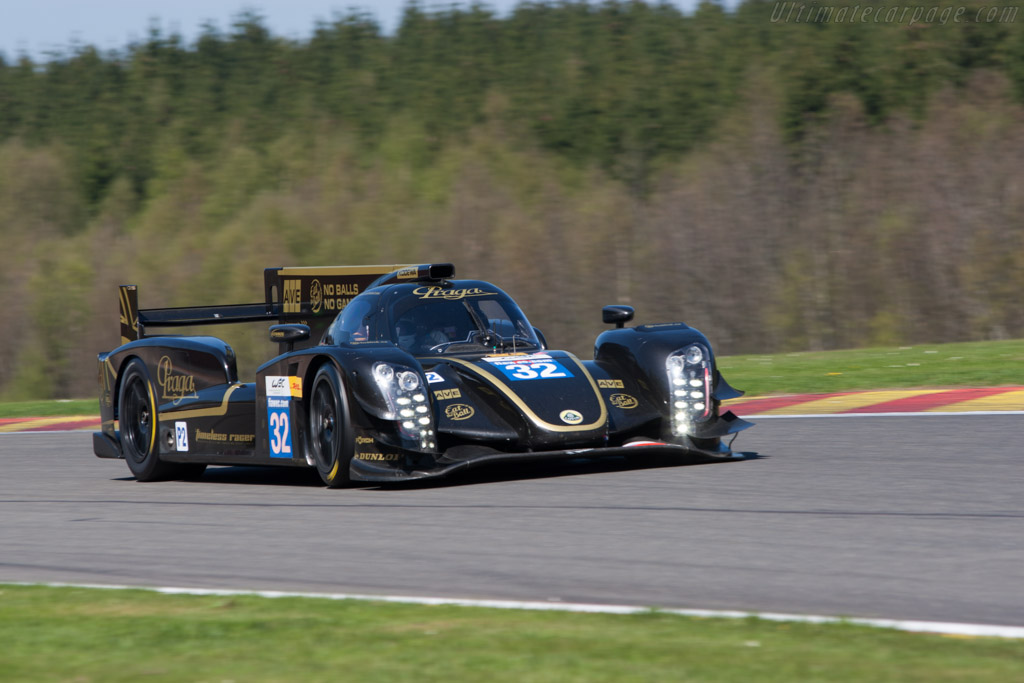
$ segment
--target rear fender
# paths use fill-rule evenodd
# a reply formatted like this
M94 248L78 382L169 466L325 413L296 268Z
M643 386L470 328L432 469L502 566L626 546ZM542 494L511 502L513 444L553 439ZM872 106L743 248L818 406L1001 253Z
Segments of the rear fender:
M131 358L139 358L145 364L154 384L158 404L177 406L198 396L199 391L220 385L237 383L237 369L235 355L230 346L221 340L213 337L148 337L128 343L109 353L99 355L101 415L105 418L116 419L122 369Z

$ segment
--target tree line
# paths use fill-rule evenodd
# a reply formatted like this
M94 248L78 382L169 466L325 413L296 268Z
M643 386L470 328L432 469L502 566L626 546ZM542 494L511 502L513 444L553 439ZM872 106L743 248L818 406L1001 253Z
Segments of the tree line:
M482 5L431 11L410 3L394 35L385 35L369 16L354 12L317 25L307 41L278 38L252 13L241 14L227 32L208 25L194 43L153 30L144 41L107 54L81 44L38 64L26 57L0 59L0 233L6 242L0 317L10 335L0 362L0 396L89 396L95 352L116 344L116 283L138 282L143 306L257 301L263 266L451 260L465 276L491 277L510 291L554 344L587 354L602 303L633 303L642 321L685 319L708 333L723 353L1021 336L1024 241L1020 159L1024 158L1024 33L1017 22L873 23L780 20L778 3L749 0L730 12L707 2L688 15L670 5L629 2L522 3L504 18ZM249 364L269 353L262 336L239 332L233 341Z

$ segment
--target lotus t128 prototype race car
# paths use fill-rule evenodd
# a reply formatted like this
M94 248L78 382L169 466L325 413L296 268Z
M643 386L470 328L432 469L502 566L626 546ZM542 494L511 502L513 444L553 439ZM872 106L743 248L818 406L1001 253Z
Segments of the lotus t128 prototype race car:
M99 457L124 459L138 481L198 477L207 465L274 465L316 468L326 486L337 487L356 482L393 482L437 477L484 463L629 454L640 458L674 456L733 457L723 440L752 424L719 409L720 401L740 396L718 372L710 344L700 332L680 322L627 327L634 310L626 306L605 306L603 322L616 326L597 336L593 360L582 361L569 352L552 350L510 297L489 282L455 279L452 264L398 266L265 269L265 302L256 304L139 310L136 286L120 286L122 346L98 356L102 431L94 433L94 451ZM254 382L239 382L233 348L214 336L151 335L152 328L262 321L269 323L269 341L279 344L277 355L258 368Z

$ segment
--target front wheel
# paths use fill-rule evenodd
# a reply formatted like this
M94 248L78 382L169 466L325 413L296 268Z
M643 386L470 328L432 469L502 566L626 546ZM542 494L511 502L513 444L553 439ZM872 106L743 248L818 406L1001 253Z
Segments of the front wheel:
M160 460L158 439L159 431L159 420L154 390L145 364L136 358L129 361L122 376L118 405L121 448L128 466L137 480L145 482L179 478L197 478L205 469L205 465L171 463Z
M354 445L348 419L347 400L338 373L332 365L324 365L317 373L314 380L309 405L309 448L321 479L329 488L337 488L351 484L349 469L353 455Z

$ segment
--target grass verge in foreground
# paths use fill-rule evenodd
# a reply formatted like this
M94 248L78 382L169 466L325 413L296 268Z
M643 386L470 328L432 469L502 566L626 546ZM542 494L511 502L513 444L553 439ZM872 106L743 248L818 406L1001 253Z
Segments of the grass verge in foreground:
M171 596L147 592L0 585L0 669L8 680L153 681L202 680L517 681L843 681L1003 681L1024 679L1024 642L998 639L957 639L858 626L768 622L755 619L698 619L654 612L637 615L582 614L291 598Z
M926 344L913 346L766 355L727 356L718 358L718 367L731 385L746 391L748 396L769 394L820 393L896 388L910 388L1024 385L1024 340L943 344Z

